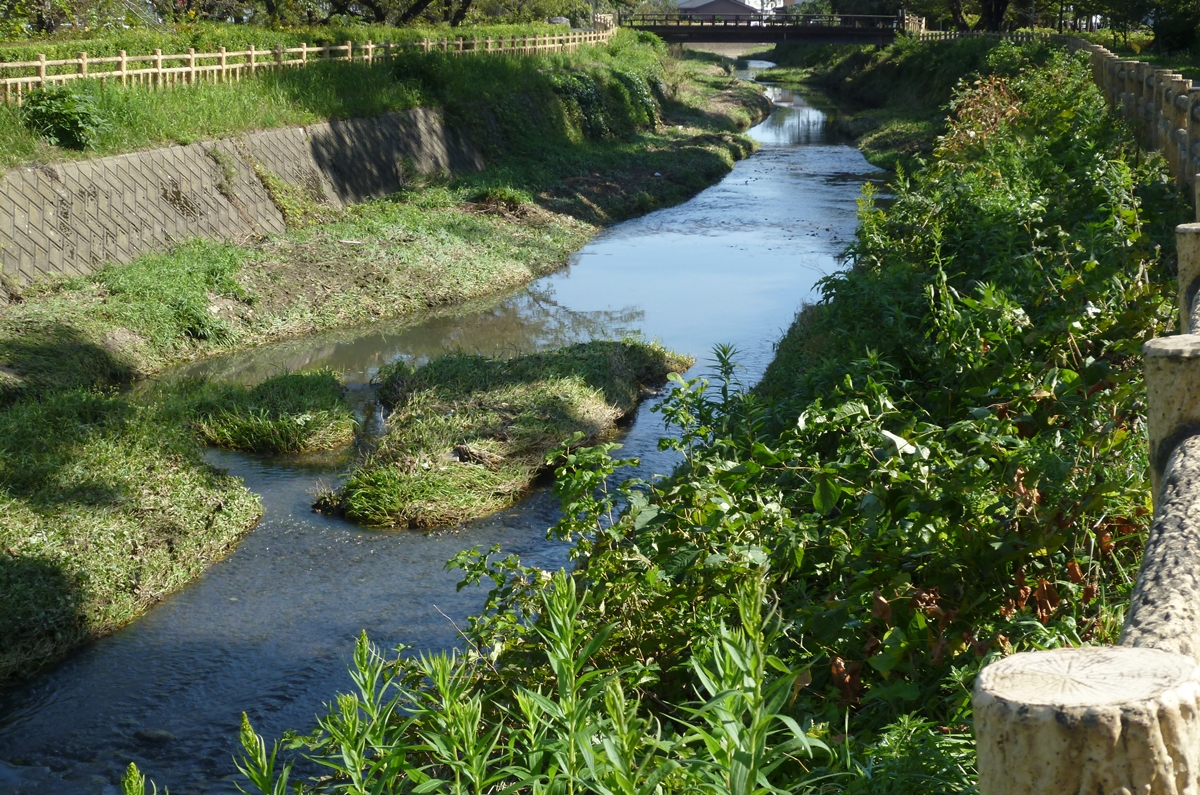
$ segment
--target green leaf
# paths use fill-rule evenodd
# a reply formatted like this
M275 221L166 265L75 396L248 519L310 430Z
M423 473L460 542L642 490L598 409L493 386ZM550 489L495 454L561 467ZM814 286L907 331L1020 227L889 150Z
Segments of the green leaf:
M818 514L826 515L834 509L842 492L840 486L836 483L834 475L827 471L820 471L814 479L813 505Z

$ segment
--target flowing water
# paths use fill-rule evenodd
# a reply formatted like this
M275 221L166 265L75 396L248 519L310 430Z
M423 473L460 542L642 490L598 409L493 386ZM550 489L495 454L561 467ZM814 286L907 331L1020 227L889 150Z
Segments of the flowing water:
M545 541L545 531L556 519L556 505L543 490L495 516L448 533L372 532L310 510L313 489L332 482L345 461L274 458L213 451L211 461L236 474L263 499L265 517L228 558L128 627L78 653L52 672L0 696L0 792L57 795L117 793L119 777L130 760L176 795L235 792L232 758L242 710L268 738L290 728L307 730L327 699L350 684L345 670L355 637L363 630L387 648L401 642L420 649L443 649L455 644L457 625L483 601L479 588L455 592L457 577L442 564L463 547L499 545L541 568L557 568L567 560L563 545ZM378 416L368 384L379 365L400 357L420 360L454 348L502 355L635 332L697 357L700 374L715 343L736 344L744 383L755 382L772 357L772 347L821 277L839 267L838 255L853 233L860 185L877 173L854 148L826 138L824 114L790 91L771 89L778 108L750 133L763 146L718 184L685 203L612 227L574 256L567 268L501 300L407 326L387 323L272 346L193 365L187 372L250 382L284 371L325 365L345 372L352 396L368 416ZM663 426L650 401L641 407L619 453L643 458L643 475L669 472L673 461L655 450Z

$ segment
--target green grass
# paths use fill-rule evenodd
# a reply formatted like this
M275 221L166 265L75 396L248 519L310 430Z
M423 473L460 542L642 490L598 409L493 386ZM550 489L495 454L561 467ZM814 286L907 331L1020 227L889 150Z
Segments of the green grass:
M121 397L71 389L0 410L0 681L34 671L81 643L123 625L166 594L185 584L222 556L257 519L261 511L258 501L238 480L216 472L201 459L201 448L182 425L153 408Z
M376 526L427 528L447 526L487 515L515 502L546 467L546 454L579 433L582 443L596 440L614 429L618 419L631 412L648 389L666 383L668 373L685 371L693 361L655 345L631 341L595 341L549 352L502 360L460 353L441 357L413 371L401 363L381 374L381 396L395 407L380 446L352 471L339 491L322 499L320 507L342 513L350 520Z
M48 60L73 59L84 50L92 57L116 56L121 49L131 56L152 54L155 49L161 49L164 54L179 54L192 47L199 53L215 53L221 45L232 51L247 50L251 44L262 51L276 46L297 47L303 42L313 45L343 45L347 40L359 45L371 41L379 45L389 40L395 43L416 43L424 39L487 37L533 36L563 33L563 27L544 24L516 24L474 25L455 28L440 26L331 25L291 26L272 29L267 26L201 22L170 24L155 28L62 31L51 37L0 43L0 62L20 62L36 60L36 54L45 53Z
M338 376L330 370L280 374L251 387L236 384L220 385L201 383L184 386L182 390L189 404L188 411L193 426L205 442L213 446L258 453L306 453L331 450L350 444L354 438L358 423L344 398L344 388Z

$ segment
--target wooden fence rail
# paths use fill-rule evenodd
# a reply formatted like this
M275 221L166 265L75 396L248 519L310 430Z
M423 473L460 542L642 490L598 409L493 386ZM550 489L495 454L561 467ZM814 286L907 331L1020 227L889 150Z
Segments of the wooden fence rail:
M331 61L359 62L369 64L390 59L401 51L438 52L454 55L494 54L505 55L530 55L547 52L573 51L582 46L607 42L616 31L610 29L550 35L423 40L419 42L376 44L370 41L356 46L351 40L339 45L284 47L230 51L222 46L218 52L198 53L192 48L185 53L164 54L160 49L148 55L129 55L122 50L116 56L92 57L83 51L74 59L49 60L41 54L34 61L0 63L0 94L4 103L20 105L29 89L65 84L82 79L119 82L123 87L131 85L164 88L208 82L217 83L235 82L264 70L304 67L312 63Z

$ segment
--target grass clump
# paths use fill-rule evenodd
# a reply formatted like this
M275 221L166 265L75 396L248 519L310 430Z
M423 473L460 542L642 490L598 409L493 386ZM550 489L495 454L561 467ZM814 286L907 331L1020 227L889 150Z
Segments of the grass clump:
M441 357L413 371L401 362L381 374L381 395L394 409L379 447L353 470L337 494L323 499L323 507L343 512L349 519L371 525L428 528L451 525L492 513L516 501L546 467L546 454L574 436L594 441L615 428L617 420L631 412L648 389L665 383L669 374L686 370L693 361L655 345L632 341L596 341L548 352L502 360L459 353Z
M203 440L213 446L258 453L306 453L330 450L350 444L355 436L358 422L344 399L344 388L338 376L329 369L309 372L288 373L270 378L254 386L201 384L190 396L192 424Z
M154 409L121 397L70 389L24 401L0 411L0 681L30 674L80 644L125 624L158 599L185 584L226 553L260 515L259 501L235 479L219 473L203 462L201 448L185 428Z

